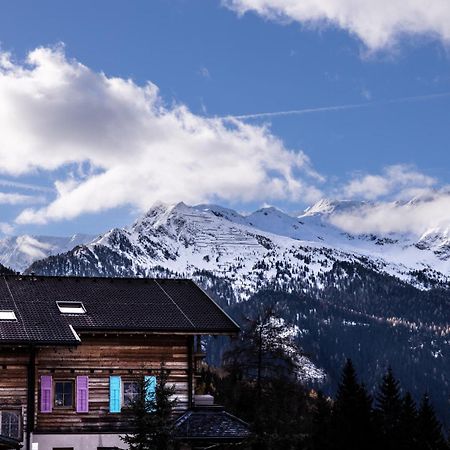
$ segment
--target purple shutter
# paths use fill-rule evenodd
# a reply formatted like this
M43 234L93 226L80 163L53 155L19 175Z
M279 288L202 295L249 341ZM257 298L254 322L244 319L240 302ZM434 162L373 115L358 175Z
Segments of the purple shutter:
M76 381L77 398L76 409L77 413L85 413L89 412L89 380L88 376L77 376Z
M41 377L41 413L48 413L52 412L52 376L46 375Z

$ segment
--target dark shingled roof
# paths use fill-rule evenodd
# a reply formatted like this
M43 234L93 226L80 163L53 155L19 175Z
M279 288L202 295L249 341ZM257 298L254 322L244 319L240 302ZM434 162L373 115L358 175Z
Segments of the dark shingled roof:
M123 331L182 332L202 334L237 333L239 328L233 320L203 291L192 280L125 278L52 277L36 276L8 276L0 276L0 310L14 310L18 321L8 321L0 320L0 342L55 344L76 344L78 340L71 327L78 331ZM82 302L86 310L85 315L62 314L57 307L57 301L69 302L73 301Z
M17 439L10 438L6 436L0 435L0 449L18 449L22 448L22 446L19 441L15 440Z
M207 407L198 407L188 411L178 418L175 424L175 434L178 440L185 441L226 442L241 441L250 437L251 433L247 423L227 412L220 406L209 406Z

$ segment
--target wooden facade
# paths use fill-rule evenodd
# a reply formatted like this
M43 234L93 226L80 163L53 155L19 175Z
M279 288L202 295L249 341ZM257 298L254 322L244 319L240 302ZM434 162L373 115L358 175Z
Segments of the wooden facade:
M123 381L136 381L149 374L157 375L163 365L169 372L168 384L176 387L177 406L174 412L178 415L187 410L192 403L193 383L193 336L185 335L163 335L135 333L131 334L103 333L99 334L85 333L79 346L49 346L36 348L26 347L0 347L0 411L17 411L20 415L21 440L25 440L26 433L87 433L91 432L106 433L118 433L130 431L127 409L123 407L121 413L111 413L109 409L110 379L111 375L120 376ZM76 411L75 398L71 408L57 408L52 397L52 412L41 412L41 376L51 376L54 381L63 380L74 381L80 375L88 377L89 400L87 412L80 413ZM28 401L28 393L32 394L33 402Z
M50 348L40 349L36 357L36 391L35 405L39 404L39 384L41 375L52 375L54 380L74 380L77 375L89 376L89 413L77 413L74 408L66 409L53 407L52 413L42 413L36 407L35 420L35 432L68 431L93 431L108 432L129 430L125 408L120 414L109 412L109 384L111 375L120 376L123 381L135 381L146 374L158 374L162 361L170 373L168 384L175 385L179 411L183 411L189 407L188 345L191 340L186 336L159 336L151 335L144 337L140 335L128 336L111 336L83 336L83 343L75 348Z
M27 426L28 398L29 386L28 382L29 372L30 354L28 350L20 347L0 347L0 411L15 412L19 415L19 436L22 437Z

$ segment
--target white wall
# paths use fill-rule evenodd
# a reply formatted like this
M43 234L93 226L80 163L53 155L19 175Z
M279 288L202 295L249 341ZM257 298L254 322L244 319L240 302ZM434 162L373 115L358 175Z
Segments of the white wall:
M52 450L56 447L66 447L73 448L75 450L97 450L98 447L113 447L115 446L121 449L126 449L127 447L125 443L120 438L118 434L47 434L35 434L32 436L33 450Z

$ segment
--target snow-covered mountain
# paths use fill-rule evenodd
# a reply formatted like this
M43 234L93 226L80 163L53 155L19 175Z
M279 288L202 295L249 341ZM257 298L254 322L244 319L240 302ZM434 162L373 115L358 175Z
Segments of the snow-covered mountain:
M332 215L361 206L356 202L335 202L322 200L296 218L272 207L260 209L249 215L243 215L229 209L213 205L188 206L182 203L171 205L157 204L131 226L123 229L114 229L63 255L35 263L30 270L46 273L60 273L60 263L71 273L95 273L102 275L120 274L125 276L152 275L156 267L188 277L196 272L205 271L231 281L236 292L244 298L264 286L275 283L285 287L299 283L320 289L322 276L332 268L334 261L353 261L399 278L411 284L425 288L434 283L447 283L450 275L450 251L448 230L431 230L416 240L410 236L391 234L386 236L366 235L349 235L332 224ZM34 246L33 250L44 252L46 247ZM0 260L6 265L11 259Z
M21 272L31 265L34 261L48 257L48 256L66 252L79 245L87 243L93 240L95 236L83 234L77 234L67 237L42 236L26 235L7 237L0 240L0 263L17 271Z

